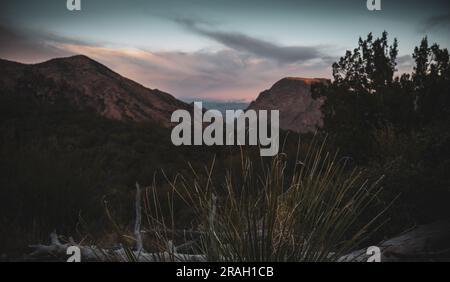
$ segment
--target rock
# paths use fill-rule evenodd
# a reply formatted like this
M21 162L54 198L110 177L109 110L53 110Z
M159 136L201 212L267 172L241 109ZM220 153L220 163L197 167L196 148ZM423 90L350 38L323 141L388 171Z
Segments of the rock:
M331 80L319 78L309 78L289 77L282 79L276 83L268 90L261 93L258 98L249 105L248 109L259 110L280 110L280 128L286 130L290 130L301 133L315 132L319 128L323 126L323 116L321 111L321 107L324 102L323 98L314 99L311 94L311 85L323 83L329 84Z
M396 262L419 261L445 261L450 262L450 222L446 221L442 221L431 224L420 226L391 239L383 242L378 245L381 251L381 262ZM340 258L339 261L348 262L366 262L369 256L366 253L366 249L361 249L353 252Z

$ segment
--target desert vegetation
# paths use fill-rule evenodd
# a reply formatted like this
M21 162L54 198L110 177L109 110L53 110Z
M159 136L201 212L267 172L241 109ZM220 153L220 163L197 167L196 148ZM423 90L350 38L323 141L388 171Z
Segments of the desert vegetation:
M121 243L131 261L139 258L132 251L143 250L147 253L169 253L167 260L175 260L175 253L199 255L208 260L239 261L322 261L335 260L362 245L380 241L416 225L448 218L450 194L450 134L450 68L448 51L424 39L411 55L415 63L413 73L396 76L398 42L389 43L387 32L377 38L370 34L333 65L333 80L331 84L314 86L314 95L324 97L324 127L314 135L281 132L282 150L275 158L260 158L256 147L175 147L170 142L170 130L156 124L112 120L70 106L63 99L47 103L31 90L53 85L38 77L30 76L25 87L0 95L0 226L7 227L0 229L0 251L20 258L29 251L27 245L47 242L52 231L73 236L77 242L108 248ZM142 222L137 233L142 234L141 248L137 242L135 226L136 181L142 186Z

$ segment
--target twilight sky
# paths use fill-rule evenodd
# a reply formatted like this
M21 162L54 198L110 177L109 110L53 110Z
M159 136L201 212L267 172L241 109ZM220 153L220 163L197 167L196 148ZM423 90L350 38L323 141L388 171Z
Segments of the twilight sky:
M287 76L320 77L331 77L331 64L347 50L355 47L359 36L366 36L370 31L378 35L384 30L388 31L391 39L397 36L400 44L399 71L409 71L411 67L411 52L424 35L445 47L450 47L450 2L446 0L424 0L420 1L382 0L382 11L367 11L366 0L279 0L275 1L257 0L127 0L81 0L82 11L69 12L66 8L66 0L2 0L0 6L0 58L27 63L35 63L56 57L84 54L106 65L121 74L151 88L157 88L181 98L196 97L224 100L251 100L278 80Z

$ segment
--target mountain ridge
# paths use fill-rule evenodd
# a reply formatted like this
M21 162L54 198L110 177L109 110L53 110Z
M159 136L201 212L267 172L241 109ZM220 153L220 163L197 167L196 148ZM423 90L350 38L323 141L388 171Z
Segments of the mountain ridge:
M323 115L321 109L324 102L324 98L313 99L311 87L317 84L329 84L331 80L324 78L285 77L274 84L271 88L260 93L256 100L252 101L246 110L279 110L280 114L280 129L289 130L300 133L305 133L314 132L323 126Z
M172 112L179 109L191 109L189 105L177 99L171 94L155 89L150 89L115 72L104 65L84 55L77 55L72 57L58 58L35 64L26 64L0 59L0 91L13 94L18 91L49 101L53 101L58 98L63 97L78 109L87 109L107 118L115 120L129 120L137 122L153 122L165 127L171 127L170 119Z

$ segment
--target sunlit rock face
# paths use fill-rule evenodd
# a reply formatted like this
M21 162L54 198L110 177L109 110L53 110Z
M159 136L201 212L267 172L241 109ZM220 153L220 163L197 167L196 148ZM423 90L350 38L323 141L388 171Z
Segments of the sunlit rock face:
M319 78L286 77L277 82L268 90L263 91L256 100L251 103L248 109L261 110L280 110L280 128L301 133L313 132L323 126L323 115L321 111L321 107L324 102L323 98L313 99L311 91L311 86L315 84L329 84L331 80Z

